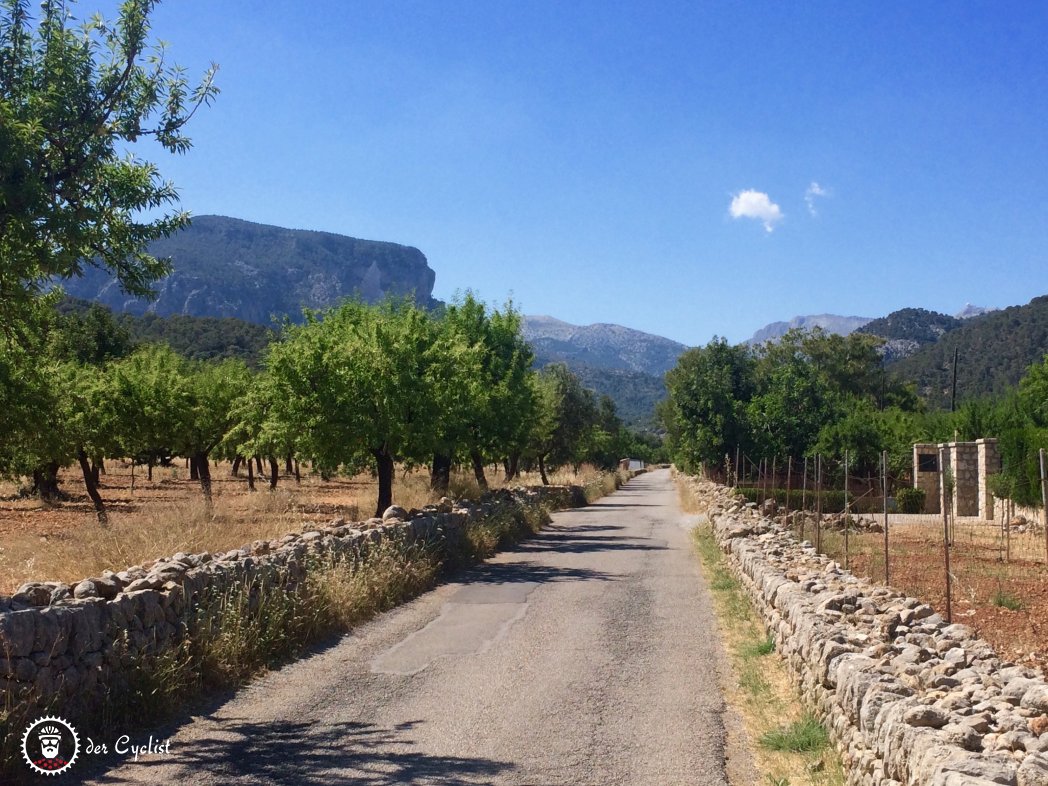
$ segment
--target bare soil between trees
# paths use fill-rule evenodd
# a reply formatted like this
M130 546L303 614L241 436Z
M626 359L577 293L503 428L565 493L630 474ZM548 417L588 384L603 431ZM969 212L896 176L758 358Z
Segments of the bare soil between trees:
M950 558L952 620L971 627L992 644L1003 659L1036 667L1048 675L1048 569L1043 532L1011 533L1007 559L1000 525L974 518L957 520ZM942 522L936 517L892 515L889 528L889 585L931 604L941 615L946 616L946 576ZM884 533L849 533L848 566L853 573L884 583ZM823 531L823 551L844 565L844 539L842 533ZM814 540L814 533L808 531L805 536Z
M130 463L109 460L99 488L109 511L110 525L101 529L77 468L64 469L58 476L64 500L49 505L34 497L23 497L15 483L0 483L0 594L11 594L24 582L51 580L75 582L108 569L116 571L175 553L230 550L259 539L271 539L337 518L358 522L372 516L377 500L377 481L369 474L323 480L303 466L300 483L281 469L276 488L270 490L268 477L255 477L256 491L249 491L245 470L233 478L229 462L212 466L214 509L209 512L205 506L198 481L191 480L183 461L177 460L173 466L154 468L152 481L147 480L144 466L134 467L134 489ZM435 501L426 467L407 470L397 467L393 503L409 509ZM475 498L480 492L471 473L453 473L449 496ZM551 482L584 483L598 472L585 466L579 476L569 473L551 477ZM505 475L488 468L488 481L492 488L505 485ZM513 483L539 484L538 476L525 475Z

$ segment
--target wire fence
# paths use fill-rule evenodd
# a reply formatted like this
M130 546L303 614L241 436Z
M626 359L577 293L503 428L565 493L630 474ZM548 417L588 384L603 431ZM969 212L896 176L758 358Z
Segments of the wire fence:
M913 484L909 473L889 473L885 455L877 473L867 467L857 473L847 457L753 458L740 453L716 473L719 481L731 485L768 515L794 531L795 535L855 574L891 586L932 605L947 621L969 623L994 643L1000 653L1011 659L1048 667L1048 539L1044 509L1020 512L1006 500L994 500L992 517L954 516L953 484L948 470L940 470L939 513L901 513L895 495Z

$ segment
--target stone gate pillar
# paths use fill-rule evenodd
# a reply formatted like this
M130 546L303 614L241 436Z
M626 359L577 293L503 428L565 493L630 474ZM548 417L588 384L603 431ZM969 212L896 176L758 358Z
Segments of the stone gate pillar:
M979 477L978 448L975 442L955 442L947 444L954 481L953 516L979 516Z
M988 487L987 481L990 476L999 472L1001 468L1001 462L997 438L984 438L976 441L978 453L978 515L988 520L994 520L994 498Z

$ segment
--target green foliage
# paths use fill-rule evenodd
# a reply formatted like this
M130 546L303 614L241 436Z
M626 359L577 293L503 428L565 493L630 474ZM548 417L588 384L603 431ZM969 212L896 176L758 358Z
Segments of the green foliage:
M84 308L77 310L62 308L63 302L56 312L51 330L51 352L58 357L84 364L101 365L108 361L124 357L132 352L135 342L126 324L116 318L110 310L98 304L84 304Z
M900 512L907 514L918 514L923 512L924 508L926 493L924 489L912 487L901 487L895 493L895 498Z
M845 450L853 451L864 469L877 465L883 448L898 449L900 415L881 415L888 408L897 414L916 407L911 391L884 378L877 349L880 339L859 334L841 338L818 330L810 332L794 330L754 351L742 346L732 347L718 338L704 348L687 351L666 378L671 398L660 408L675 460L691 472L701 465L718 466L738 448L751 455L800 457L818 451L840 455Z
M667 390L664 380L660 377L639 371L588 366L573 361L571 368L584 386L593 390L598 396L607 395L615 402L618 415L626 425L636 430L653 431L658 425L656 414L656 406L667 398Z
M151 284L166 273L168 265L144 252L145 244L186 224L186 213L157 213L177 202L175 187L161 179L155 165L124 153L124 145L149 136L169 152L186 152L191 142L182 130L199 105L209 103L216 93L210 68L197 88L191 90L181 69L166 64L160 45L149 45L149 14L156 0L127 0L114 23L95 16L76 27L67 2L43 2L38 19L31 19L25 0L4 0L0 9L0 325L6 330L20 329L40 292L53 280L79 276L88 264L100 265L115 275L124 291L147 295Z
M109 383L108 388L115 419L114 432L122 453L142 461L156 462L173 455L175 446L182 438L182 414L189 405L189 394L185 382L187 361L168 347L160 345L145 345L126 358L111 364L107 371Z
M356 472L368 465L376 453L418 461L426 460L436 446L433 426L441 415L448 380L456 375L455 360L475 366L476 360L465 348L457 347L458 357L452 358L437 348L434 320L410 302L390 303L374 308L357 301L348 301L336 309L309 315L305 325L286 327L284 339L269 346L265 364L273 380L273 415L286 421L300 436L300 448L321 468Z
M754 391L754 359L744 346L731 347L725 340L716 338L705 347L688 350L678 359L678 365L665 375L670 401L659 412L670 438L670 444L676 458L687 471L692 471L704 464L718 464L728 452L741 444L745 450L752 441L746 405Z
M829 736L824 726L813 716L807 714L795 722L763 734L759 740L760 745L767 749L776 751L813 752L821 751L829 745Z
M558 466L571 463L578 465L587 458L587 448L591 447L592 430L597 426L598 411L593 391L583 387L579 379L562 364L551 364L542 370L535 379L535 393L538 407L530 438L530 450L543 465Z
M525 450L534 407L533 390L527 383L533 359L532 351L521 335L522 318L511 303L491 312L468 292L461 301L447 306L440 320L436 337L438 351L458 358L442 367L447 375L441 388L447 392L442 407L443 416L438 423L440 448L448 455L455 455L459 449L467 456L478 455L488 460L496 460Z
M955 317L919 308L906 308L893 312L885 317L874 320L859 328L855 332L879 337L889 340L897 340L912 341L922 345L932 344L940 340L943 335L964 325L964 321Z
M1024 605L1021 599L999 588L991 598L991 603L995 606L1013 611L1018 611L1022 609Z

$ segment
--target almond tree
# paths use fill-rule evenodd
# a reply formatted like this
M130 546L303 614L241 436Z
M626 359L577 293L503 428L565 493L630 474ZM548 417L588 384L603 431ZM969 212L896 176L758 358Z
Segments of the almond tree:
M173 186L162 179L155 165L136 156L130 146L144 138L154 139L166 152L183 153L192 146L183 129L196 110L216 96L213 65L195 88L190 86L182 69L168 62L162 44L150 42L149 16L158 0L124 0L117 19L110 22L97 15L81 23L73 15L72 2L44 0L34 20L26 0L0 0L0 330L17 333L32 316L36 299L55 280L79 275L86 264L98 265L112 272L126 292L149 295L151 284L166 274L168 265L144 252L146 244L187 224L188 214L170 209L179 199Z
M443 385L442 417L438 425L440 445L433 458L431 486L438 491L446 491L452 460L462 458L471 463L478 486L487 489L484 467L488 461L507 459L507 475L516 476L517 459L524 446L533 409L532 388L527 383L534 355L521 334L521 318L511 303L489 314L485 305L468 292L462 301L448 306L441 321L438 342L443 342L444 353L468 353L469 358L460 357L448 367L452 375Z
M300 449L322 473L333 473L340 469L352 473L371 466L377 475L379 488L376 515L381 515L392 503L392 482L396 460L422 463L435 453L440 419L463 393L455 388L461 369L472 367L472 351L459 342L438 341L433 317L409 301L389 301L377 307L349 300L337 308L321 313L308 313L305 325L285 327L285 338L269 347L265 365L273 381L273 414L298 436Z

